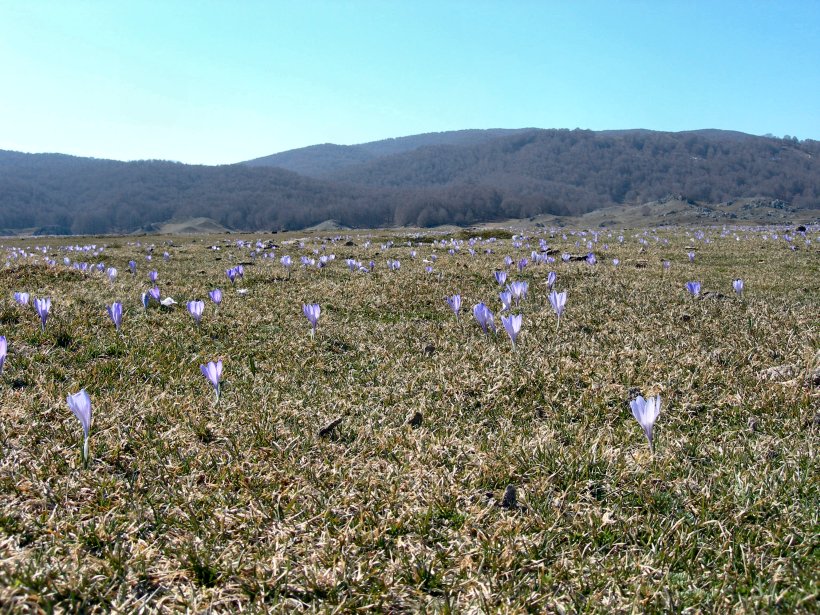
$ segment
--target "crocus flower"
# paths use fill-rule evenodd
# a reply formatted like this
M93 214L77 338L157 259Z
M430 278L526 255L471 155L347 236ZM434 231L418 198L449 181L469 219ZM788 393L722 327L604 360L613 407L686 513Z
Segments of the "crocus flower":
M5 336L0 336L0 374L2 374L4 363L6 359L7 353L7 341Z
M151 288L150 288L148 292L151 298L158 302L160 301L160 291L159 287L155 286Z
M501 286L505 284L507 277L507 273L504 271L495 271L494 274L495 279L497 283Z
M229 280L230 280L231 284L235 283L235 279L236 279L238 273L235 268L231 268L226 270L226 275Z
M116 278L118 273L117 269L113 267L109 267L106 271L106 274L111 282L113 283L114 282Z
M501 320L503 325L511 340L514 349L517 336L520 331L522 323L522 317L519 313L518 315L501 316Z
M51 298L43 298L41 299L35 298L34 303L35 309L41 320L41 327L44 332L47 319L50 311L51 305Z
M694 262L695 258L695 252L688 252L688 257L690 262Z
M567 296L566 290L559 293L553 289L548 298L557 316L558 320L557 329L560 324L560 319L565 307Z
M303 304L302 308L304 316L308 319L311 325L311 336L315 336L315 331L317 327L321 311L320 304Z
M114 302L112 305L107 307L107 311L109 316L113 322L115 326L115 330L119 332L120 328L122 319L122 304L119 302Z
M547 285L549 290L553 290L552 289L556 281L557 277L556 273L552 271L548 273L547 278Z
M651 451L654 451L653 438L652 432L654 424L659 414L661 407L661 399L660 395L646 399L639 395L636 399L630 402L630 406L634 417L639 423L643 429L649 443Z
M144 292L141 295L141 301L143 305L144 309L148 309L150 303L151 297L152 296L148 293Z
M620 261L618 258L614 258L612 261L613 265L617 267L619 265Z
M739 295L742 295L744 288L744 282L742 279L738 278L739 279L734 279L732 283L734 291Z
M515 300L517 306L519 305L520 301L526 297L528 289L528 283L525 281L515 281L508 285L507 289Z
M30 295L26 292L14 292L14 299L19 305L23 306L28 305Z
M128 264L130 270L132 274L133 275L137 274L136 273L137 264L135 260L130 260Z
M206 364L201 364L200 367L202 373L212 385L214 387L217 400L219 399L220 393L220 385L223 368L222 360L221 359L216 362L211 361Z
M198 300L187 301L187 310L192 316L195 320L197 324L200 324L201 318L203 314L204 308L204 301Z
M476 320L486 335L490 330L495 331L494 318L493 314L488 307L483 303L477 303L473 308L473 313Z
M663 269L665 270L669 270L671 265L671 262L668 260L664 260L662 263Z
M213 303L217 305L221 304L222 298L222 290L217 288L209 292L209 296Z
M701 287L700 282L694 281L690 281L686 283L686 288L694 297L698 297L700 293Z
M597 263L597 259L594 253L590 252L587 256L586 258L586 262L591 265L595 265Z
M67 402L69 407L73 413L81 423L84 434L83 457L84 463L88 464L89 448L89 438L92 415L91 400L84 388L77 393L67 395Z
M156 283L156 282L158 278L158 272L155 270L153 270L149 272L149 279L151 283Z
M459 312L461 308L462 301L460 295L456 294L446 298L448 304L455 314L457 319L458 319Z
M499 297L502 303L502 307L501 311L506 311L510 309L512 300L512 296L510 292L500 292Z

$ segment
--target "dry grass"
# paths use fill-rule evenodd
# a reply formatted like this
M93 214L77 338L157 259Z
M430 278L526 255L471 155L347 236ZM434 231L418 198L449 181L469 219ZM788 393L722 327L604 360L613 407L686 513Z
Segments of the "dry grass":
M66 252L51 240L49 255L116 266L120 273L113 285L103 276L18 258L0 273L0 333L9 339L9 355L0 383L0 609L8 611L199 611L576 612L817 611L819 571L817 470L820 266L816 228L795 252L757 231L706 232L709 244L678 229L649 233L644 254L633 232L600 236L595 268L581 262L532 265L509 278L529 281L530 295L521 305L524 322L515 352L504 332L485 338L468 309L484 300L498 316L498 286L491 275L507 254L519 259L539 246L514 248L509 238L475 245L477 256L422 244L414 261L404 235L353 236L354 246L307 237L304 248L280 244L276 260L256 258L223 237L157 241L153 262L128 239L96 239L110 244L99 257ZM663 396L653 457L627 405L636 392ZM64 398L85 386L94 410L89 469L81 463L81 431ZM180 302L176 309L143 309L138 299L155 267L162 291ZM33 310L13 303L14 290L53 298L53 313L43 334ZM567 309L557 332L544 281L549 270L558 272L557 289L569 291ZM218 404L198 365L221 357L225 361L223 391ZM301 269L298 257L319 248L337 257L324 271ZM314 341L301 311L302 302L320 302L323 314ZM584 253L588 237L546 238L560 252ZM107 319L104 306L118 299L125 305L121 337ZM229 286L224 270L245 262L244 297ZM208 302L200 328L184 310L184 301L199 298ZM683 288L689 279L725 296L691 299ZM346 257L377 261L374 273L350 273ZM443 298L461 292L465 308L458 323ZM507 485L517 488L517 507L500 506ZM218 311L206 298L215 286L226 292ZM295 260L289 280L277 260L285 253ZM733 296L733 277L745 278L745 297ZM439 256L431 275L422 260L434 252ZM317 432L337 417L343 420L323 438ZM696 263L688 263L685 246L697 245ZM791 367L765 378L762 370L786 364ZM400 271L387 271L387 258L401 260ZM136 278L127 272L132 257L139 264ZM418 411L421 425L405 424Z

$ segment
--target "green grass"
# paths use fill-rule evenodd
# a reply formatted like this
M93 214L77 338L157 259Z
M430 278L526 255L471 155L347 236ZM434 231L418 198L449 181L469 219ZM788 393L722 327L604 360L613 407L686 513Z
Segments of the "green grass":
M706 228L710 243L696 242L682 228L651 232L643 253L632 231L600 235L597 265L558 262L510 272L509 280L528 280L529 296L520 306L524 324L514 352L498 318L498 286L491 275L508 253L518 261L539 246L513 248L510 231L499 231L495 244L477 244L475 257L423 243L412 260L407 236L378 234L367 249L363 233L324 246L338 258L322 271L301 269L299 255L312 255L327 234L306 235L304 249L276 234L277 258L247 264L240 297L225 278L225 268L253 259L224 236L177 239L167 247L159 237L152 262L130 239L71 238L70 244L109 243L100 257L59 250L60 241L49 240L49 256L117 266L117 280L19 258L0 271L0 331L10 346L0 383L0 600L3 611L250 611L527 612L710 612L755 611L816 612L820 579L820 481L817 473L820 265L816 230L796 252L756 231L737 231L743 242ZM638 392L663 397L652 456L627 402ZM92 399L91 463L83 470L81 427L68 408L65 396L85 387ZM160 288L180 303L175 309L141 308L149 269L158 269ZM13 303L15 290L53 298L53 309L44 334L33 309ZM569 299L559 329L546 297L545 275L553 269ZM496 313L497 336L483 336L469 309L482 300ZM223 391L218 404L198 365L223 358ZM560 252L583 253L587 239L559 234L546 240ZM323 311L315 340L300 309L303 302L320 302ZM104 308L116 299L124 303L122 334L117 336ZM378 263L372 274L350 273L343 261L347 256ZM692 299L683 288L692 279L724 297ZM207 300L199 328L183 306L188 299ZM509 484L517 487L519 507L511 510L499 506ZM465 308L457 322L444 297L460 292ZM764 369L790 364L790 376L763 378ZM226 292L218 310L206 298L215 286ZM289 280L277 260L285 253L295 260ZM742 299L730 287L736 276L747 282ZM342 422L325 437L317 432L339 416ZM432 251L439 255L431 275L423 270ZM41 241L7 240L6 246L44 245ZM420 427L405 424L416 410L424 415ZM386 258L401 260L400 272L387 271ZM696 263L687 260L686 245L697 245ZM132 257L139 265L135 279L127 271Z

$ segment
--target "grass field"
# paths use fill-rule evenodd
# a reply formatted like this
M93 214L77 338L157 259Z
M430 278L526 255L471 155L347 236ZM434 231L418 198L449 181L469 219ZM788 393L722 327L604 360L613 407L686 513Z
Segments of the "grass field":
M418 235L374 231L330 239L326 235L288 236L239 236L6 240L0 282L0 332L9 342L0 388L0 610L10 612L261 611L382 612L818 612L820 575L820 482L817 458L820 411L820 238L816 227L804 235L777 229L674 229L590 234L545 231L517 241L501 229L471 243L469 233ZM529 283L529 295L511 310L524 318L515 349L501 325L496 269ZM628 403L638 394L662 396L653 455ZM94 407L88 466L82 460L82 430L65 399L84 387ZM483 335L470 309L481 300L495 313L497 335ZM547 298L547 272L569 298L559 325ZM153 269L162 295L178 302L173 308L141 305ZM517 261L540 249L543 238L556 262L504 267L505 255ZM220 398L199 368L217 358L225 363ZM52 309L43 332L31 301L50 296ZM114 300L124 303L121 333L117 333L105 310ZM304 303L321 304L315 338L301 310ZM100 270L78 271L73 262L102 263L119 271L113 282ZM589 240L599 263L563 262L560 254L586 255ZM336 255L324 268L301 266L300 256ZM199 327L184 306L194 298L207 303ZM346 258L376 263L372 272L349 271ZM458 320L444 299L458 292L464 301ZM242 263L245 275L232 285L224 272ZM684 289L688 280L703 283L697 299ZM218 309L207 297L214 287L225 293ZM29 305L18 305L13 293L30 292ZM731 289L735 277L746 282L742 297ZM289 275L279 261L285 254L294 260ZM503 499L510 485L518 497Z

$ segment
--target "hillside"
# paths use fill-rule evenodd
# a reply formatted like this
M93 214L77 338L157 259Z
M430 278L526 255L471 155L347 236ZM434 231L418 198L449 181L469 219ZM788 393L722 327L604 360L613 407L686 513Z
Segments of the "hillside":
M0 233L124 233L158 228L169 221L208 217L215 224L238 230L306 228L332 219L344 227L460 225L537 216L579 216L606 208L657 207L658 200L677 194L696 209L664 218L669 223L688 218L704 207L749 198L776 205L765 211L758 207L713 210L712 220L786 221L792 212L817 212L820 202L820 142L755 136L729 131L710 130L670 133L641 130L604 131L523 129L434 133L353 146L319 145L239 164L210 167L158 161L119 162L52 154L26 154L0 151ZM267 163L282 160L305 170L303 175Z
M482 143L495 138L521 132L528 129L493 129L489 130L466 130L414 135L349 146L330 144L316 145L275 154L242 163L249 166L272 166L281 168L314 178L323 178L346 169L386 156L405 153L424 147L441 145L468 146Z

